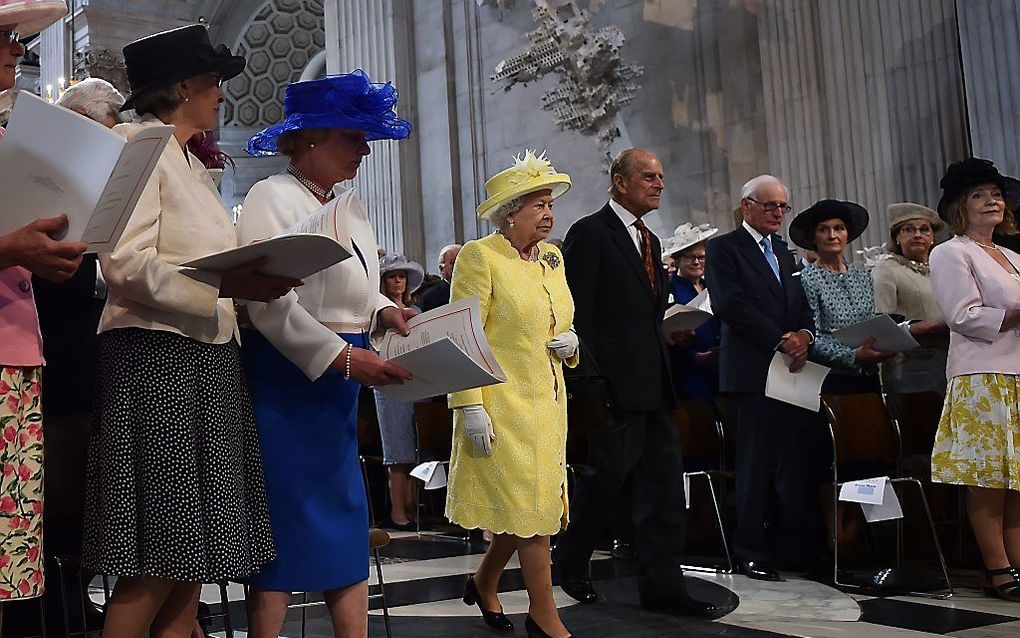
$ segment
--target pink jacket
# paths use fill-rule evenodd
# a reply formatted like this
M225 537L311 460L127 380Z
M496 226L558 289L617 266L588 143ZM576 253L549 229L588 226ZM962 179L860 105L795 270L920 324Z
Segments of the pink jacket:
M5 269L0 269L0 365L15 367L35 367L43 364L42 340L31 285L31 274L25 269L18 267L10 267ZM0 126L0 141L3 137L3 128Z
M1006 309L1020 309L1020 277L1013 276L1003 268L979 245L965 236L958 236L934 248L930 257L932 289L943 316L951 331L947 370L947 378L968 374L989 373L1020 375L1020 330L999 331ZM1002 252L1016 269L1020 271L1020 255L1002 247Z
M22 267L11 267L0 270L0 365L15 367L31 367L43 365L42 339L31 285L31 274Z

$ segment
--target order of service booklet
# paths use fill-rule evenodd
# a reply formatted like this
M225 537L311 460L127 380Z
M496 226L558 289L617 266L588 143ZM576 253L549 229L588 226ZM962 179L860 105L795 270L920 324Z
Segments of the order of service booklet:
M506 382L507 376L497 361L485 336L481 322L478 297L468 297L418 315L407 321L411 333L406 338L392 330L386 333L380 346L380 356L412 372L414 379L400 384L380 386L379 390L394 400L413 401L444 394Z
M113 250L147 182L174 130L174 126L155 126L146 128L128 140L84 116L46 101L25 90L18 93L7 131L0 146L0 190L4 195L0 203L0 234L10 232L36 220L66 213L69 219L68 232L61 239L89 243L88 252L105 252Z
M310 216L276 236L186 262L184 266L207 271L222 272L263 257L268 258L268 262L259 272L269 275L301 279L332 266L352 256L349 237L345 236L338 218L340 207L347 205L347 198L352 197L354 190L349 190L327 203Z

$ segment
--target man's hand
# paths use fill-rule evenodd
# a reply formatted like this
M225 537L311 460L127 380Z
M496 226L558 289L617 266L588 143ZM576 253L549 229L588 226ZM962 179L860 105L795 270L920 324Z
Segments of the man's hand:
M798 372L803 368L807 360L807 356L810 345L810 335L802 331L785 333L781 340L780 350L792 358L789 369L792 372Z
M57 282L65 281L72 277L82 261L82 256L88 245L82 242L65 242L54 239L65 233L69 224L67 216L63 214L58 217L39 219L0 238L0 267L22 266L42 278Z
M404 336L408 336L410 331L406 321L421 313L413 308L398 308L394 306L390 306L379 311L378 316L378 324L384 329L392 329Z
M667 343L672 346L687 347L691 345L696 335L694 331L674 331L669 334L667 338Z

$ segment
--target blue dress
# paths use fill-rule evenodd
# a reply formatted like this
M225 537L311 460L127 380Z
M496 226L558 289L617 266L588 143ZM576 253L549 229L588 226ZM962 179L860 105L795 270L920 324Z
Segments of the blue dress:
M671 346L671 356L674 367L674 379L679 395L699 399L709 406L714 406L718 385L718 367L695 365L694 360L695 353L717 350L720 344L720 323L718 319L712 318L696 330L694 340L689 347ZM670 288L675 304L686 304L696 297L698 293L688 279L673 274L670 279Z
M360 384L343 379L341 374L329 369L313 383L257 331L245 331L242 352L252 397L262 453L272 530L278 558L248 580L252 586L275 591L321 591L345 587L368 579L368 514L365 490L359 462L356 421ZM368 337L362 334L340 334L345 341L357 347L368 348Z

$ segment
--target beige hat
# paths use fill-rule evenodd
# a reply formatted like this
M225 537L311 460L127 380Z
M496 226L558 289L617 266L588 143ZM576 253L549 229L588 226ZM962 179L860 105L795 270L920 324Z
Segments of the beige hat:
M887 208L887 215L890 220L890 230L907 221L913 219L923 219L929 222L935 232L941 230L944 225L943 221L939 218L935 211L925 206L919 204L907 202L889 204Z
M14 25L14 29L23 37L35 35L67 14L67 6L64 0L0 0L0 25Z
M944 223L934 210L919 204L907 202L888 204L887 215L890 219L889 226L889 242L886 247L890 252L898 253L896 238L901 226L908 221L920 219L929 222L935 234L944 228Z

